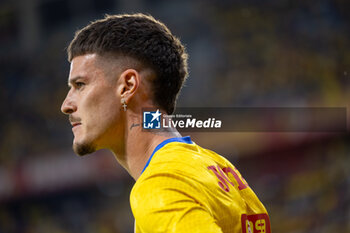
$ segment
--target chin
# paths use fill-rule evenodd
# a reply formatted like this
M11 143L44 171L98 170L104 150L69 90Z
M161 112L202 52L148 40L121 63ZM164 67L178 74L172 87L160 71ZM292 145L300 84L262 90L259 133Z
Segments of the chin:
M90 154L96 151L96 148L91 144L93 143L74 143L73 145L73 149L76 154L80 156L84 156L85 155Z

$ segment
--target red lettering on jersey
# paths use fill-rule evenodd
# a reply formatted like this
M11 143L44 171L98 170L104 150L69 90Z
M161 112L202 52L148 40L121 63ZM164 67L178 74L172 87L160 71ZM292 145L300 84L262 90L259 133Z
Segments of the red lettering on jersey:
M234 187L234 185L223 171L223 169L224 169L226 168L221 169L219 165L217 165L217 169L218 169L222 177L229 183Z
M236 169L234 170L230 167L226 167L222 169L226 174L231 173L239 185L238 184L238 189L241 190L247 188L248 186L247 182L245 181L243 177L238 175L239 174L238 170ZM236 170L237 170L237 172L235 171Z
M212 171L213 171L215 175L216 175L219 180L218 185L219 183L219 185L224 191L229 192L230 190L230 189L224 178L219 174L215 166L208 166L207 168ZM219 170L221 170L220 168Z
M271 229L269 217L267 214L261 214L249 215L243 214L241 217L242 229L242 233L271 233Z
M238 185L238 189L241 190L247 188L248 186L247 182L245 180L240 174L236 168L226 167L221 169L220 166L216 165L218 166L208 166L208 169L214 172L214 173L217 177L219 180L218 184L224 191L229 192L230 190L228 183L232 185L234 188L234 184L231 181L228 176L228 175L230 172L236 181L237 181Z

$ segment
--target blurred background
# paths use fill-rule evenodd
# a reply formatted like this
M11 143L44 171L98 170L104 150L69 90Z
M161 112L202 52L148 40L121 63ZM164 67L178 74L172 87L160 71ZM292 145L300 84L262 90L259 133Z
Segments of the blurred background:
M189 56L190 75L177 106L188 107L345 107L349 117L350 97L350 2L346 0L320 0L316 1L290 0L185 0L171 1L149 0L0 0L0 233L93 233L133 233L133 218L129 205L129 193L134 182L107 150L83 157L78 157L71 151L72 135L68 119L60 111L60 106L68 90L67 83L69 68L65 50L76 30L106 14L142 12L151 14L166 24L186 45ZM350 150L349 129L345 132L243 132L221 133L188 133L197 144L215 151L229 159L237 167L269 211L273 232L294 233L319 233L350 232Z

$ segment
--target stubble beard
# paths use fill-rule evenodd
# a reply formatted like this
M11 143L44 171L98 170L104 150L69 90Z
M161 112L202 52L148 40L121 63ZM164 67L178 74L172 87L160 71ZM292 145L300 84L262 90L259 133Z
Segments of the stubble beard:
M76 154L80 156L84 156L85 155L90 154L96 151L95 145L94 147L92 144L93 143L74 143L73 145L73 149Z

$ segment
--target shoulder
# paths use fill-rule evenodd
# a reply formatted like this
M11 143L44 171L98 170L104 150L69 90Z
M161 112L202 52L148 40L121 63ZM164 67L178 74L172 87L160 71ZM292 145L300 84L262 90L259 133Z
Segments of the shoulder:
M174 171L192 172L196 170L200 170L202 168L206 169L206 168L214 163L221 164L225 164L228 162L226 159L214 152L203 148L195 144L189 144L173 142L168 144L155 153L150 163L149 169L146 170L162 170L167 171L170 169Z
M206 205L203 201L203 198L200 196L201 188L187 177L170 169L168 171L162 170L153 171L152 173L144 174L147 175L140 178L143 180L138 180L135 184L130 195L130 202L132 211L136 220L140 225L149 229L163 227L163 223L170 223L179 217L182 213L190 208L200 208L207 212ZM160 232L166 232L163 228Z
M213 183L217 184L216 179L211 170L210 167L218 165L224 167L230 164L226 159L212 151L203 148L195 144L175 143L170 143L155 153L148 166L135 184L134 190L140 190L158 189L170 185L178 187L183 187L189 185L198 189L210 187L209 183Z
M152 200L156 195L158 199L163 197L169 199L169 193L175 194L180 192L189 194L198 193L201 189L197 175L191 167L181 161L172 161L167 163L167 168L164 166L158 166L159 164L155 163L148 167L146 171L140 177L136 182L132 190L131 195L131 199L144 199L145 196L148 196ZM178 197L178 195L175 195L171 197Z
M131 208L138 225L147 232L169 232L169 229L173 230L177 228L176 232L188 232L188 229L193 229L193 232L204 232L210 228L210 232L222 232L216 225L211 207L208 201L208 197L202 186L198 180L172 169L166 170L159 170L145 174L142 180L138 180L131 191L130 200Z
M152 159L149 165L144 172L136 182L131 192L130 199L131 205L140 207L142 205L141 209L160 208L163 206L168 206L172 203L180 200L193 201L199 203L204 206L208 205L207 195L218 187L216 177L209 168L211 165L215 164L215 160L206 151L195 145L175 145L178 143L172 143L173 145L166 146L157 152ZM149 201L139 201L145 199Z
M141 206L140 200L155 200L152 206L161 205L167 205L171 202L176 201L179 199L193 200L204 205L208 205L208 199L207 195L219 189L217 178L209 167L215 165L226 166L226 160L214 152L201 148L195 144L176 143L172 143L165 146L155 153L149 165L137 181L134 186L131 193L130 200L132 206ZM142 202L142 205L148 205L152 202ZM150 206L144 206L146 208Z
M191 201L201 203L204 201L202 199L204 186L203 183L204 177L208 171L204 170L205 166L191 162L192 154L184 151L178 154L170 155L160 151L153 160L144 172L136 182L131 192L130 199L132 207L135 206L142 210L155 211L162 208L172 206L173 203L187 202ZM194 166L200 166L204 168L199 169Z

